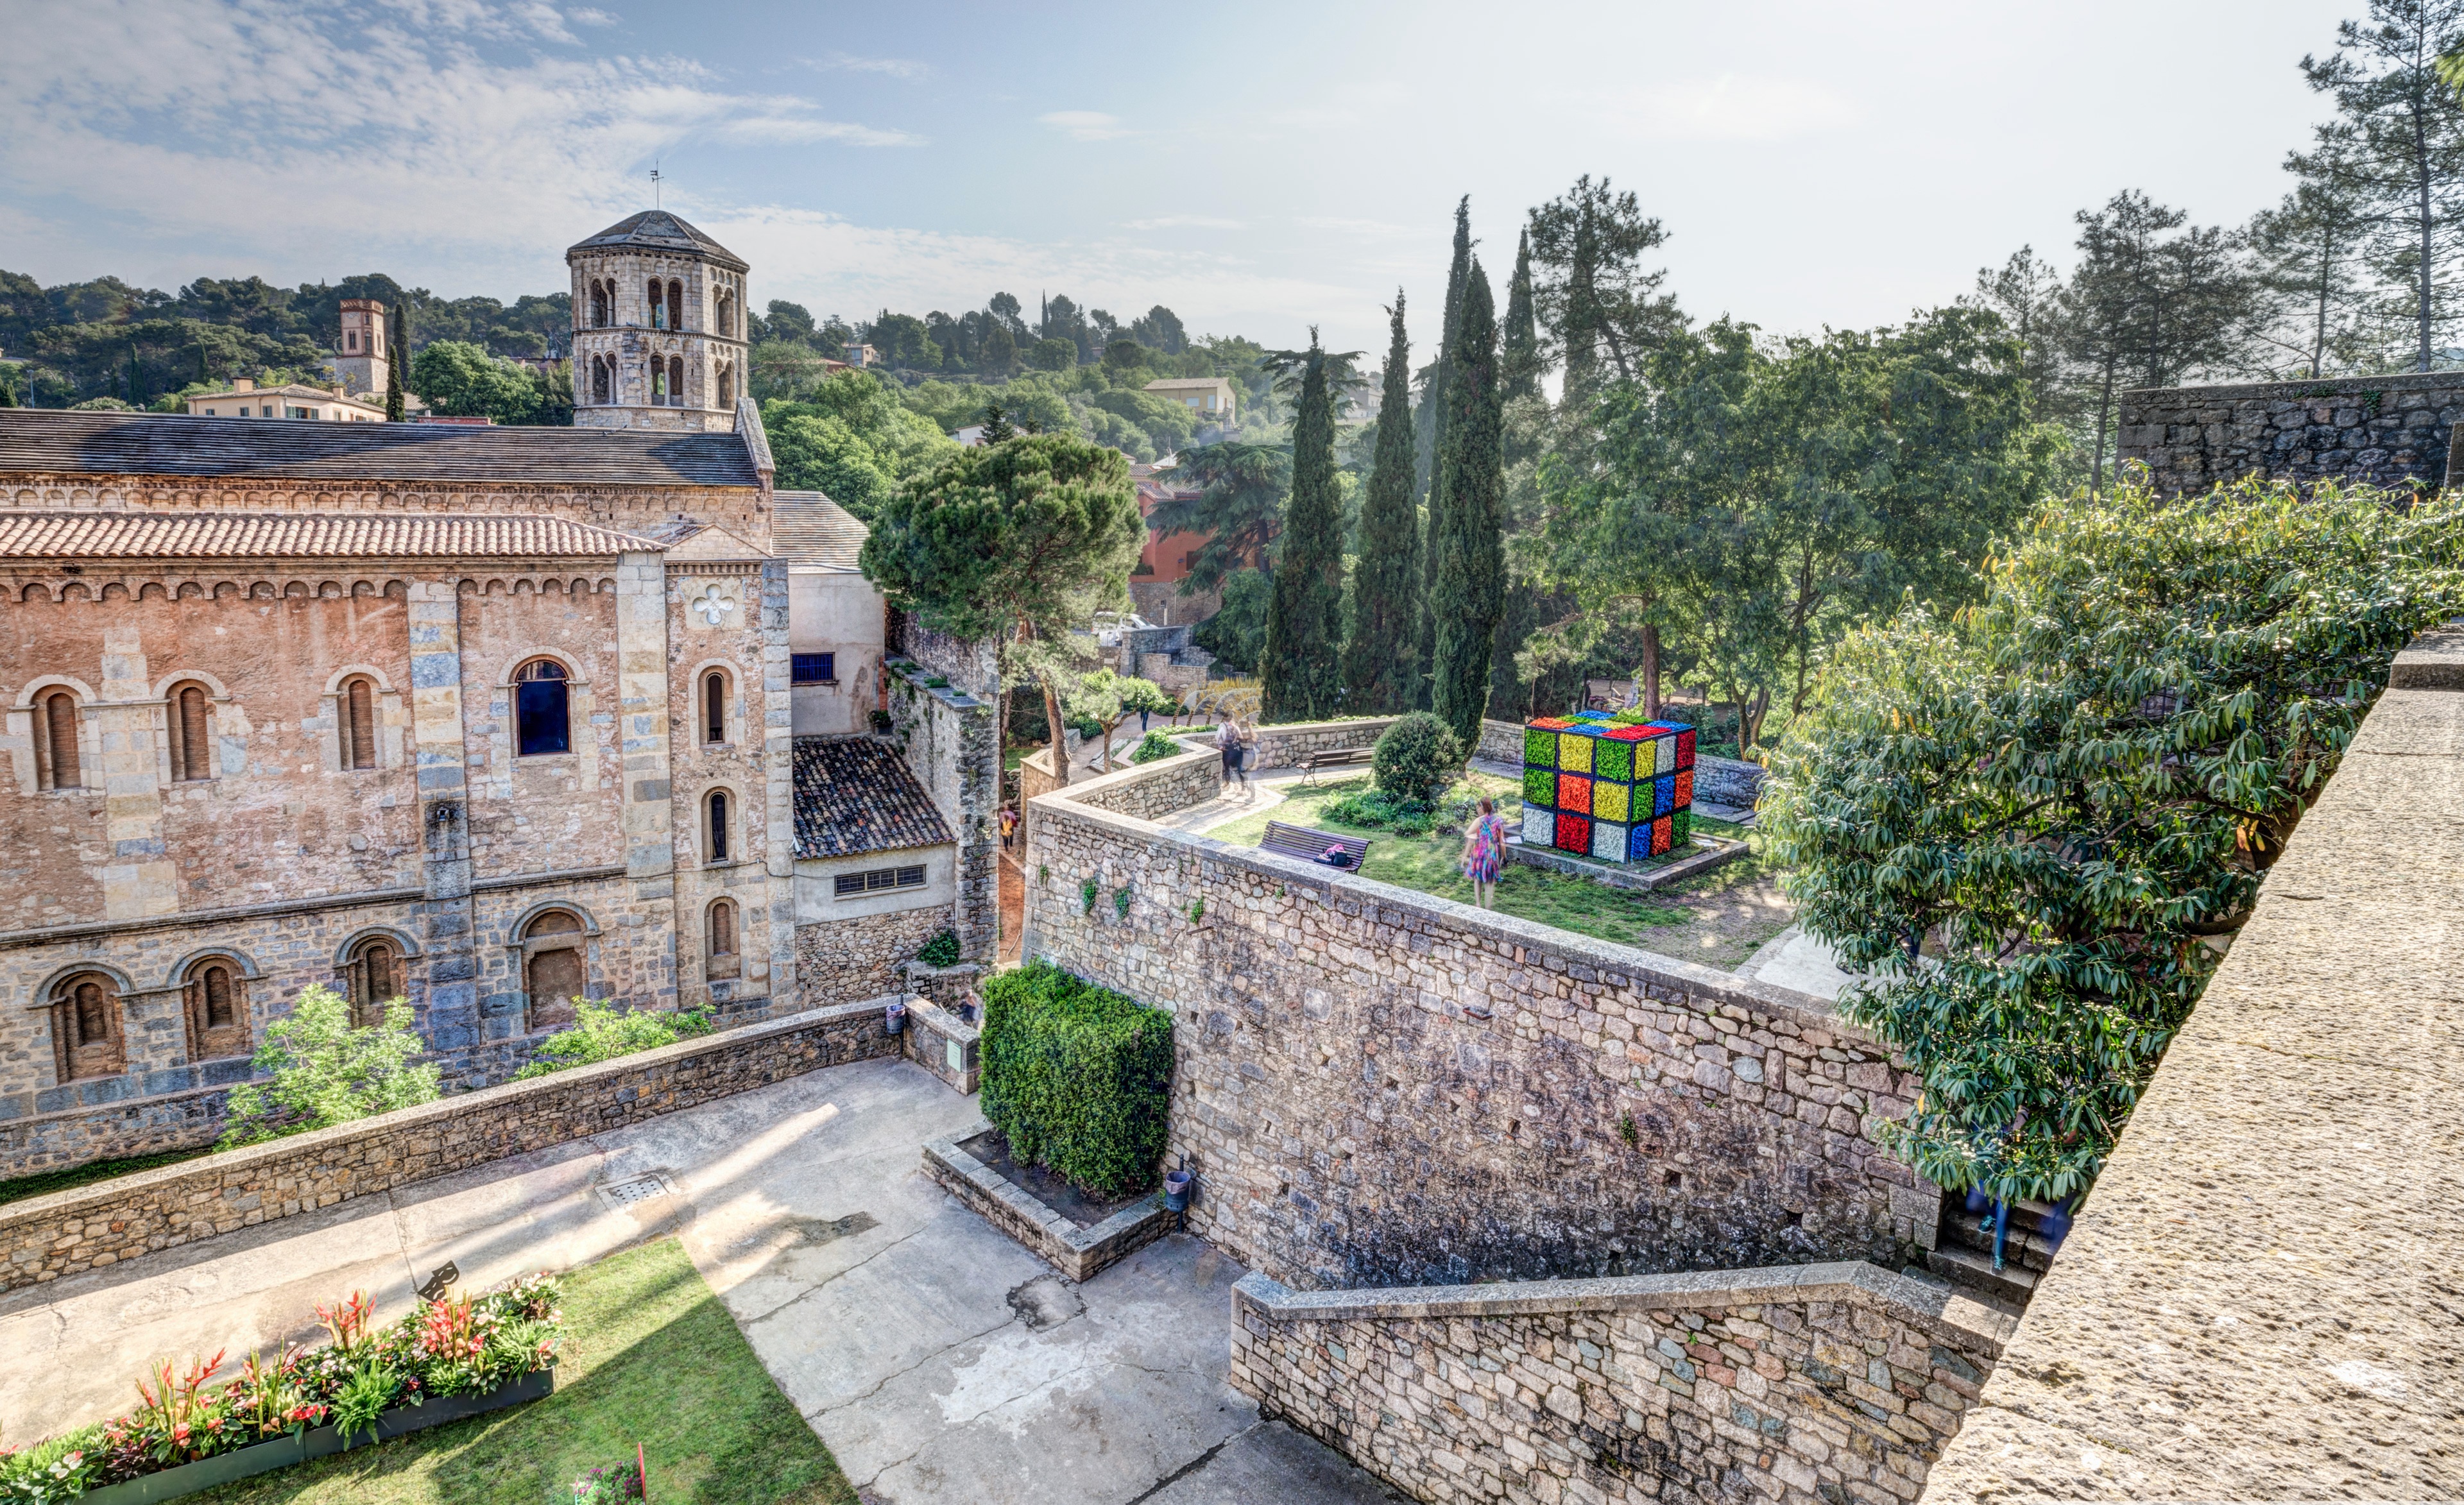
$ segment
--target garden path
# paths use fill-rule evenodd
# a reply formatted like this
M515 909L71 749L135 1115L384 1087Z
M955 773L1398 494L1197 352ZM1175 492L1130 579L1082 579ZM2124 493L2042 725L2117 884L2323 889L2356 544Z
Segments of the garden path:
M869 1500L891 1505L985 1500L1203 1505L1265 1497L1288 1505L1389 1499L1375 1483L1322 1446L1270 1423L1223 1384L1230 1287L1245 1271L1199 1241L1177 1234L1073 1287L920 1174L920 1145L975 1123L979 1106L908 1062L868 1061L825 1070L589 1139L0 1297L0 1411L11 1439L27 1441L128 1407L131 1380L158 1357L250 1349L315 1336L313 1305L364 1288L387 1315L409 1304L413 1284L451 1259L469 1289L534 1269L562 1269L674 1232L771 1373ZM650 1174L671 1192L617 1208L600 1189Z

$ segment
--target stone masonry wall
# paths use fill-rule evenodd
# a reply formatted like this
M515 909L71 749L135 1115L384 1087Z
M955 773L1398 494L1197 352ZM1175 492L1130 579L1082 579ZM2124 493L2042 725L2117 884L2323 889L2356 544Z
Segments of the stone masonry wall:
M425 1105L0 1208L0 1291L15 1289L618 1127L842 1062L900 1054L875 1001L817 1010L587 1067L445 1099Z
M1297 766L1305 753L1312 752L1374 748L1378 736L1399 717L1377 717L1342 721L1262 726L1255 730L1254 768L1276 768Z
M2158 490L2168 492L2199 491L2255 472L2267 479L2291 481L2304 488L2322 480L2392 486L2415 483L2433 488L2446 484L2452 429L2464 407L2464 373L2447 372L2253 384L2134 389L2120 395L2118 458L2145 465Z
M937 905L839 920L803 924L796 927L796 996L808 1007L820 1007L905 990L905 968L933 938L950 927L951 912L947 906Z
M1221 752L1193 737L1180 741L1193 754L1136 767L1165 771L1145 778L1120 778L1116 775L1101 775L1071 790L1067 796L1083 803L1145 819L1157 819L1217 796L1222 789Z
M1917 1498L1930 1466L1976 1399L2013 1324L2003 1314L1866 1264L1842 1264L1461 1289L1405 1289L1299 1296L1254 1273L1235 1286L1229 1382L1260 1405L1426 1502L1779 1502L1788 1505L1895 1505Z
M1043 877L1028 875L1025 950L1178 1014L1170 1149L1200 1173L1188 1228L1285 1284L1313 1288L1716 1268L1848 1257L1898 1263L1933 1242L1937 1193L1875 1144L1876 1125L1904 1112L1916 1084L1881 1045L1837 1018L1823 1000L1153 824L1097 807L1115 782L1180 778L1177 758L1089 781L1035 800L1028 815ZM1126 921L1108 901L1086 912L1078 892L1087 876L1133 895Z
M932 797L956 839L957 897L953 910L962 956L979 960L991 957L998 929L999 808L1001 780L997 702L966 691L967 681L946 673L952 684L934 687L928 681L937 674L912 661L891 660L885 665L885 683L894 736L911 770ZM974 660L959 650L967 646L909 624L906 636L938 645L962 666Z

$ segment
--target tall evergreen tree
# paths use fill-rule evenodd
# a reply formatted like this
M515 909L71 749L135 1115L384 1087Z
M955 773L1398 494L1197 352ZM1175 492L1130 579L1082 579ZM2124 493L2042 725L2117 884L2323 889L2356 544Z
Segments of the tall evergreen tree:
M391 312L392 341L388 360L385 399L385 420L390 423L405 422L405 399L404 369L409 355L407 303L396 301Z
M1414 688L1422 566L1415 482L1414 427L1410 420L1410 379L1404 296L1400 288L1391 313L1390 351L1386 360L1374 461L1361 511L1358 556L1353 581L1353 609L1343 659L1349 710L1382 714L1410 708Z
M1444 449L1441 452L1438 486L1446 499L1441 519L1433 519L1432 543L1436 557L1427 614L1435 622L1431 709L1467 748L1476 744L1490 687L1490 655L1503 605L1505 576L1504 548L1503 396L1494 302L1485 275L1473 260L1449 363Z
M1424 569L1420 597L1424 608L1435 600L1436 538L1443 504L1441 459L1449 412L1445 393L1451 371L1451 358L1471 262L1467 193L1459 203L1439 349L1423 384L1422 408L1429 415L1423 437L1428 493L1426 543L1419 552ZM1415 626L1412 708L1430 709L1429 679L1434 653L1434 623L1424 614Z
M1334 448L1334 413L1325 357L1312 327L1293 428L1292 487L1261 666L1263 719L1279 722L1314 720L1332 715L1340 707L1342 524Z
M1541 396L1540 380L1543 368L1533 294L1529 228L1519 233L1517 257L1510 284L1501 345L1501 364L1505 399Z

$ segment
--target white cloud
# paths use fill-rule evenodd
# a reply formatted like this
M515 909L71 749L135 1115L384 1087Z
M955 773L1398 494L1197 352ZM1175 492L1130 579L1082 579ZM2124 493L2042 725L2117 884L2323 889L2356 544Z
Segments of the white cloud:
M1639 140L1766 142L1784 140L1856 123L1860 113L1852 99L1829 86L1798 80L1723 74L1716 77L1677 81L1649 87L1604 103L1597 113L1608 127Z
M1228 218L1191 214L1170 214L1124 222L1125 228L1141 231L1173 229L1242 229L1245 228L1244 222Z
M588 7L571 7L564 12L567 19L575 24L598 27L617 25L620 18L609 11Z
M919 60L890 57L866 57L838 52L813 65L831 71L872 73L902 79L915 79L930 76L933 71L929 65Z
M1047 113L1039 118L1041 122L1058 129L1077 141L1090 142L1116 138L1130 134L1117 117L1101 112L1073 110Z

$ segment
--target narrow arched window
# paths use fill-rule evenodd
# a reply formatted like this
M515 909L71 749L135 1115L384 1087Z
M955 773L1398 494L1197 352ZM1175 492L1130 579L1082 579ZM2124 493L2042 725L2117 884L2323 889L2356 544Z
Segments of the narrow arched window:
M373 937L353 947L343 969L353 1025L366 1027L383 1023L386 1004L406 994L400 950L391 940Z
M656 329L668 329L663 285L659 279L650 279L647 285L648 321L650 327Z
M101 973L82 973L66 978L53 991L52 1007L55 1067L60 1081L118 1075L124 1070L124 1053L120 1019L120 1001L114 980Z
M209 692L204 687L193 682L175 687L168 697L167 721L170 770L173 779L184 781L203 780L212 778Z
M727 676L722 670L713 670L706 674L704 681L704 741L710 743L727 742Z
M608 324L608 291L606 285L601 280L595 278L590 281L590 327L603 328Z
M372 769L378 766L375 716L375 687L371 679L357 675L344 683L338 707L338 742L341 767L345 771Z
M669 359L669 386L671 405L685 405L684 362L679 355Z
M734 374L731 366L721 365L718 372L717 384L717 406L724 409L732 408L734 404Z
M706 913L706 976L715 979L736 977L739 972L737 914L734 901L722 898L714 902Z
M551 911L530 922L523 935L525 991L528 1001L528 1026L533 1031L568 1024L577 1018L576 1000L587 994L586 931L578 918L565 911Z
M552 660L539 659L523 664L516 673L516 721L519 755L542 755L571 752L568 675L562 665Z
M651 389L650 397L653 404L664 404L668 395L668 385L665 363L654 356L650 362Z
M247 1054L249 1045L244 977L233 964L224 959L209 959L190 969L185 987L190 1058L210 1059Z
M603 358L594 356L592 360L592 400L599 404L608 404L611 401L611 365Z
M78 742L78 716L76 696L60 689L37 698L34 716L34 735L39 787L48 790L73 790L82 787Z
M683 286L680 280L670 280L667 286L667 327L671 330L680 330L684 329L683 307Z
M730 849L728 825L729 810L728 796L726 791L713 791L706 799L709 860L715 863L730 861Z

